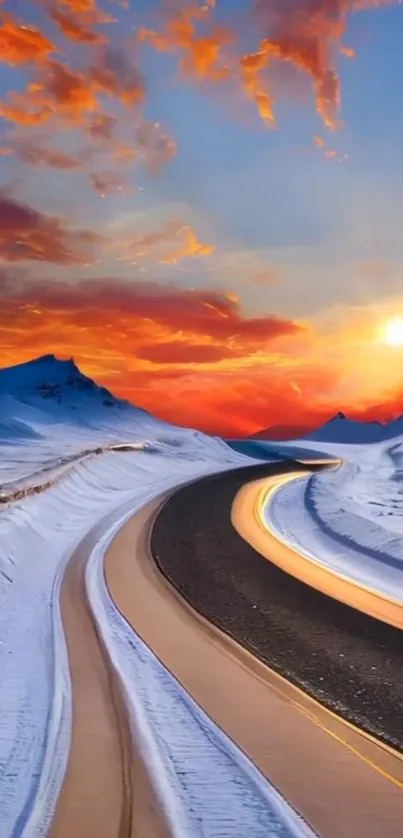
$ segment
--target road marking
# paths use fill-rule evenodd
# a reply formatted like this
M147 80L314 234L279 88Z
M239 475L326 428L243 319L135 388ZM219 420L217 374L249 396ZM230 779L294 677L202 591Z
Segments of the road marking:
M319 721L310 711L297 704L297 706L301 713L311 720L314 724L357 756L380 774L399 788L403 789L403 782L387 772L368 757L367 757L337 734ZM360 729L353 726L349 725L360 734L363 735ZM401 760L401 755L397 752L391 752ZM344 723L344 720L337 717L340 722ZM378 743L375 739L375 743L378 744Z
M289 482L305 477L312 472L307 471L275 476L271 478L264 478L265 486L261 488L262 480L257 481L259 486L252 505L253 517L260 530L269 535L274 539L283 544L299 558L305 559L328 573L349 583L354 584L351 580L328 569L323 565L300 554L287 541L283 540L264 522L262 510L267 501L267 498ZM310 703L323 715L335 721L340 726L351 730L357 737L365 740L396 760L403 763L403 754L397 751L392 747L373 736L337 714L306 693L302 689L288 681L285 677L267 667L276 677L299 695L306 702ZM350 751L397 787L403 789L403 781L389 773L334 731L324 723L319 720L316 715L297 700L291 698L295 707L318 727ZM385 601L401 606L401 604L380 595L374 590L365 588L370 594L374 594ZM267 488L268 481L272 484Z

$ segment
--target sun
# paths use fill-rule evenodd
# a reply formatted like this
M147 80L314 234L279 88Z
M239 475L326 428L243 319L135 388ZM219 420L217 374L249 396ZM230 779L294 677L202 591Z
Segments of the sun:
M403 347L403 317L395 317L387 322L384 331L384 340L389 346L394 347Z

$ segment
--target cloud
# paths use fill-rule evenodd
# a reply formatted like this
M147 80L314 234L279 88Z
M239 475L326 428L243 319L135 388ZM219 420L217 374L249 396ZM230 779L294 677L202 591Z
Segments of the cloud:
M108 36L95 31L87 27L79 17L75 16L68 12L63 12L58 9L54 9L51 13L52 20L59 26L60 30L65 37L75 42L91 44L105 44L108 40Z
M86 126L89 135L92 139L109 140L113 139L114 132L118 124L118 119L106 114L98 114L93 116Z
M129 333L141 325L144 335L152 334L155 344L160 343L172 344L176 340L186 338L189 344L195 345L197 353L201 343L216 343L222 349L222 356L235 356L241 347L252 348L272 341L279 337L303 333L303 328L294 322L270 315L259 318L245 318L234 295L203 290L193 291L174 286L161 285L155 282L131 283L117 280L97 279L88 279L78 283L55 282L14 285L3 289L10 307L22 301L26 304L38 303L50 315L53 310L72 318L78 323L86 321L88 326L95 320L101 322L102 318L113 319L117 327L121 319L125 321ZM7 208L3 200L4 207L0 204L0 229L3 235L19 229L36 229L42 222L42 216L16 203ZM3 208L6 221L2 224ZM149 347L150 339L143 342ZM208 355L209 348L203 347Z
M33 63L42 64L48 60L51 53L57 51L53 44L38 30L15 22L11 16L3 13L0 17L1 22L0 27L0 61L10 65L21 65Z
M212 4L197 6L193 3L182 9L175 9L172 14L166 17L163 31L159 32L145 27L141 27L138 34L139 41L151 43L157 51L178 53L180 57L180 67L184 74L201 79L207 79L215 81L221 81L228 78L230 71L223 53L224 48L232 42L234 36L227 27L212 25L210 14L214 8ZM201 25L202 29L201 35L199 29Z
M255 20L261 34L259 50L240 61L245 73L244 79L247 92L255 98L262 117L267 120L273 120L273 98L262 89L264 82L264 71L279 62L289 63L311 80L315 91L317 110L327 128L336 128L341 97L340 80L335 62L337 51L341 51L349 57L353 57L353 51L342 43L347 27L347 19L350 13L383 5L395 5L399 0L254 0Z
M23 93L10 92L5 102L0 103L0 114L4 119L27 126L41 124L55 117L61 122L77 125L88 125L88 117L92 118L89 131L105 138L107 130L112 128L112 123L108 121L108 116L100 113L100 97L106 95L119 101L126 107L132 107L141 103L145 95L144 81L140 73L123 51L106 47L99 47L92 64L81 71L76 70L59 61L49 60L42 64L35 80L30 82ZM91 116L99 113L98 119Z
M4 119L26 126L32 126L45 123L54 117L77 124L82 123L85 115L99 109L96 86L82 73L71 70L66 66L56 61L49 61L41 71L37 81L30 82L25 92L21 93L10 93L6 101L0 104L0 114Z
M60 6L61 5L68 8L74 13L80 14L81 13L91 13L97 10L97 5L96 0L61 0Z
M106 47L100 51L96 60L89 69L89 76L96 89L118 99L127 107L142 103L145 96L145 84L143 76L121 48Z
M31 142L27 139L13 142L13 151L23 163L35 168L46 167L51 167L62 170L69 171L80 168L82 164L80 160L55 148L49 148L36 142Z
M202 258L210 255L214 249L212 245L201 242L192 227L178 220L174 219L167 222L158 230L147 232L134 236L128 233L122 237L118 237L109 245L109 249L118 253L118 259L122 261L135 262L151 258L164 265L173 265L186 258Z
M21 94L12 92L8 96L6 102L0 102L0 116L4 119L11 122L16 123L26 128L33 127L46 123L53 116L53 110L49 105L45 105L36 98L31 100L28 93Z
M256 379L254 364L245 369L257 347L274 346L278 338L291 338L300 333L298 324L271 316L246 319L233 295L203 290L194 292L173 286L162 286L150 281L136 284L109 279L87 280L77 283L36 281L26 276L8 275L3 271L0 275L0 330L5 351L4 363L27 360L34 355L51 351L63 356L74 355L84 369L121 394L169 419L207 428L229 427L249 429L244 414L252 414L253 404L262 403L262 392L271 389L269 368L260 361L260 379ZM277 383L273 392L277 399L282 389ZM239 411L230 421L228 412L232 409ZM166 386L169 386L170 398L166 399ZM247 387L248 378L256 382Z
M131 161L137 157L137 151L135 147L129 143L118 141L115 146L112 152L112 157L115 162L120 163L126 163Z
M174 139L164 131L159 123L142 122L137 128L135 136L136 141L143 153L143 157L147 171L153 175L159 174L163 166L175 156L177 152L177 145Z
M274 86L280 65L291 66L307 76L314 88L317 109L326 127L332 129L337 127L341 96L340 81L336 64L336 56L338 52L350 58L354 57L354 51L343 43L349 13L384 5L397 5L400 0L251 0L250 16L254 31L258 32L259 42L252 52L236 58L243 32L218 26L214 22L214 3L199 7L191 2L180 9L174 8L159 31L142 27L139 31L139 40L151 43L157 51L176 53L179 57L181 70L186 76L218 82L239 78L245 94L255 102L260 116L270 127L276 123Z
M95 191L102 197L118 193L122 193L124 190L124 183L121 177L113 172L105 172L101 173L92 173L90 176L90 182Z
M89 279L76 282L36 280L13 266L11 271L3 267L0 273L0 324L4 363L20 362L40 353L55 352L63 356L74 355L85 371L115 391L170 421L201 428L210 432L234 435L253 433L264 427L277 426L277 435L284 435L284 426L310 428L326 420L340 408L357 418L389 418L403 412L400 355L386 347L376 346L363 311L361 327L355 316L347 329L345 312L333 335L307 332L297 323L270 315L263 317L246 317L234 295L205 289L194 291L152 282L134 283L111 279ZM24 208L10 207L5 216L8 230L28 225ZM361 371L360 392L350 386ZM362 371L368 369L368 356L371 363L371 377L363 376Z
M207 343L203 344L192 344L185 341L172 341L145 345L137 349L137 357L141 359L151 361L158 364L188 365L201 364L210 364L219 361L241 356L241 352L234 347L226 346L219 346Z
M67 226L57 216L49 216L27 205L0 193L0 259L9 262L18 262L27 260L48 262L67 265L86 264L91 261L90 253L94 245L99 242L99 237L89 231L81 230L75 230Z

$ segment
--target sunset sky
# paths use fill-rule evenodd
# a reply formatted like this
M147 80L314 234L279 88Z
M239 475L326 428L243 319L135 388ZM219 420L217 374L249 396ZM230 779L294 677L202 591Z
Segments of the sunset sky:
M340 409L357 418L391 418L403 412L403 113L401 87L403 76L403 5L394 0L193 0L0 0L0 312L1 362L5 367L48 352L75 359L83 371L120 395L170 421L233 437L271 426L313 427Z

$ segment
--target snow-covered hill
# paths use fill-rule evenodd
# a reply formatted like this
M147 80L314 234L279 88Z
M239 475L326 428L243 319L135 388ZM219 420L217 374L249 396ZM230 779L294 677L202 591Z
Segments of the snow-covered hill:
M57 471L76 457L99 446L104 447L126 444L164 450L166 455L178 459L188 456L190 450L203 452L207 437L201 432L175 427L153 416L146 411L118 398L83 374L73 360L61 360L52 355L46 355L26 363L0 370L0 492L11 484L15 486L36 484L39 474L46 472L47 480L53 469ZM225 443L217 439L216 447L226 449Z
M366 444L380 441L386 437L387 431L387 426L379 422L362 422L349 419L344 413L339 412L330 420L306 437L309 439L319 441L339 442L346 444L354 444L361 443Z
M100 417L108 411L112 410L118 415L135 410L142 415L146 412L138 408L134 408L125 401L118 399L105 388L96 384L93 380L83 374L76 365L73 359L61 360L52 355L45 355L23 364L0 369L0 418L5 413L19 419L32 419L38 423L67 419L74 422L76 418L81 422ZM34 413L28 414L26 406L34 409ZM20 415L15 417L17 409ZM11 405L10 397L14 400Z
M369 444L390 439L403 433L403 416L388 423L375 422L367 422L349 419L344 413L338 412L335 416L314 431L309 432L301 426L281 426L268 428L253 435L250 439L267 440L287 439L291 441L302 440L310 440L320 442L351 444Z
M0 753L1 799L0 838L44 836L48 831L68 760L71 731L71 687L66 647L60 618L59 593L64 569L76 547L96 526L98 539L149 500L187 480L252 462L233 451L221 441L191 430L172 427L133 407L103 405L104 392L84 379L73 364L50 359L43 359L1 373L3 436L0 440L0 483L13 483L22 476L47 488L41 493L24 492L15 501L0 505ZM238 764L245 758L237 753L222 769L223 747L221 740L212 749L215 733L209 720L195 732L195 710L180 716L181 736L172 732L172 706L179 710L178 685L131 631L129 637L127 625L120 616L120 624L104 622L102 631L116 639L120 630L120 657L124 643L126 688L138 710L141 725L154 733L146 753L159 753L155 763L165 778L172 775L172 765L185 766L190 754L196 755L197 773L191 764L184 781L182 775L167 789L174 799L177 785L186 790L186 803L198 826L208 811L213 825L224 820L218 797L207 793L211 778L219 773L219 781L226 807L238 813L241 799L252 799L242 823L243 834L262 834L257 824L272 818L270 802L262 806L262 792L252 794L247 772L242 774ZM95 448L115 439L126 444L118 451L104 451L101 456L83 456L60 477L60 463L73 453ZM101 589L103 601L114 612L101 570L91 580L92 597ZM280 801L276 821L290 818L286 804ZM159 754L160 741L168 751L169 771ZM266 782L267 795L276 794ZM195 753L196 732L201 744ZM210 809L205 802L215 799Z

